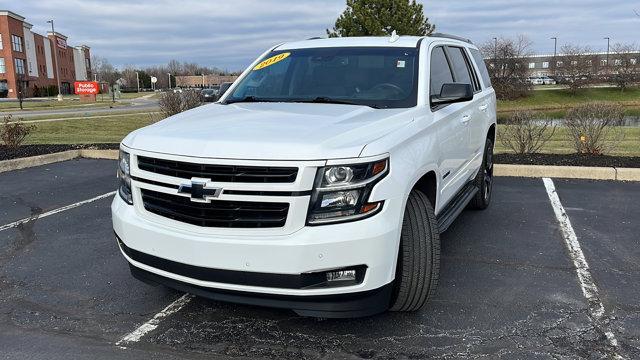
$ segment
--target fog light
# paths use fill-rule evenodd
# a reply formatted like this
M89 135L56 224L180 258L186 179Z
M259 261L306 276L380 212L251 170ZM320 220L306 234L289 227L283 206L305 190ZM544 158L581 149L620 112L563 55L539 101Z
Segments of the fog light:
M356 279L356 270L342 270L338 271L327 272L326 277L328 282L341 281L355 281Z

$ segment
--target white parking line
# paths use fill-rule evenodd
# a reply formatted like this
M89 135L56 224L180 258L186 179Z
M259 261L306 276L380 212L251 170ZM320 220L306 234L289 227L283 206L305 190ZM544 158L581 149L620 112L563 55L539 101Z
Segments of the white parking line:
M559 223L563 238L575 267L582 292L585 297L588 301L590 314L596 325L601 328L609 343L614 348L618 348L618 342L613 332L608 327L603 318L605 311L604 306L600 298L598 288L594 281L590 271L589 266L568 216L560 200L553 182L550 178L543 178L544 185L555 214L555 216ZM622 358L619 354L614 354L614 358Z
M78 207L85 204L89 203L115 195L115 191L113 191L108 193L100 195L90 199L85 200L72 204L68 205L52 210L26 218L4 225L0 226L0 231L10 229L18 226L21 224L41 218L47 217L64 211Z
M143 336L157 328L162 319L172 314L177 312L190 302L193 296L189 294L185 294L170 304L152 318L130 333L121 338L115 345L125 349L124 345L129 343L138 342Z

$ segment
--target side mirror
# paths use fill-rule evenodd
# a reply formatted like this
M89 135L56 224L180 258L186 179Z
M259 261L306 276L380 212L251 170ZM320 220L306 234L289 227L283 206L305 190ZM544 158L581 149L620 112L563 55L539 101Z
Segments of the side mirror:
M430 97L431 106L443 105L461 102L471 101L473 98L473 89L471 84L455 83L447 83L442 85L440 95L434 95Z

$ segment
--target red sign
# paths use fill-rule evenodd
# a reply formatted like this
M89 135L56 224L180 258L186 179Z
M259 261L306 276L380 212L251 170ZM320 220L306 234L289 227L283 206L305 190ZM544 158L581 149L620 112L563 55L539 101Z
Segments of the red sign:
M74 90L75 94L79 95L88 94L98 94L99 92L99 84L96 82L86 81L82 81L84 82L75 82L74 85Z

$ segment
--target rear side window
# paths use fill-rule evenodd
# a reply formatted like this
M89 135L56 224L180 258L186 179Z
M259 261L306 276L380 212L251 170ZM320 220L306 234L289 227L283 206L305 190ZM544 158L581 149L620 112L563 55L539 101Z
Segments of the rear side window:
M454 47L449 47L449 53L451 62L455 76L455 83L462 83L474 85L471 76L462 48Z
M480 72L485 88L490 88L491 86L491 82L490 77L488 72L483 58L479 50L470 48L469 50Z
M444 51L444 47L435 47L431 53L430 72L430 95L439 95L443 84L449 83L453 83L453 78L449 64Z

